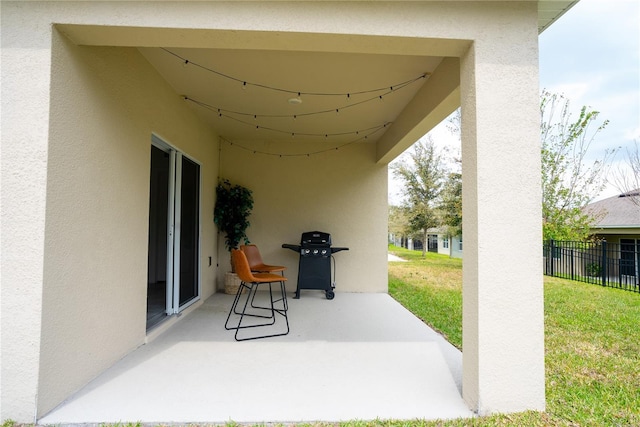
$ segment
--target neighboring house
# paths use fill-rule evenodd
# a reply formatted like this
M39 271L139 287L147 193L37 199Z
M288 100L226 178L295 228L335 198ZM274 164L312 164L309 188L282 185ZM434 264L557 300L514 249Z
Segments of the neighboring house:
M453 258L462 258L463 250L463 245L462 236L451 236L445 233L437 233L437 252L441 254L446 254Z
M42 417L122 357L182 319L206 299L215 297L230 262L212 219L216 183L219 176L252 189L256 201L248 234L270 261L288 266L291 277L297 275L297 261L280 244L298 242L302 231L330 231L335 245L350 246L349 256L340 257L342 292L387 292L387 164L459 107L462 112L465 260L463 286L463 398L479 414L545 409L542 259L540 236L538 36L576 1L445 1L403 2L151 2L0 2L1 75L2 354L0 419L28 423ZM159 292L164 322L148 330L149 297Z
M590 204L584 209L593 214L598 219L591 229L595 237L615 246L609 245L614 251L614 255L619 263L619 274L636 277L635 281L637 284L640 268L640 189L626 193L622 193Z
M454 258L462 258L462 236L451 236L442 228L434 228L428 230L428 251L450 256Z
M592 215L595 221L591 228L592 238L587 242L553 241L545 242L544 250L545 256L544 268L545 274L558 276L636 291L640 285L640 203L640 191L624 193L587 205L583 211Z
M636 190L631 192L619 194L590 204L586 206L585 210L590 213L596 218L596 222L592 225L591 230L595 236L605 239L609 242L619 243L629 239L636 242L640 239L640 190Z

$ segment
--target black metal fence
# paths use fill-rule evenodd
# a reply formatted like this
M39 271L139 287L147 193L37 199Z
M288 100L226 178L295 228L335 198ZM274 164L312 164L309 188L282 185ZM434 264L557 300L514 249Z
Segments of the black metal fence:
M544 242L544 275L553 276L611 287L619 288L635 292L640 292L639 263L640 242L630 239L622 239L620 243L609 243L605 241L587 242L557 241L551 240Z

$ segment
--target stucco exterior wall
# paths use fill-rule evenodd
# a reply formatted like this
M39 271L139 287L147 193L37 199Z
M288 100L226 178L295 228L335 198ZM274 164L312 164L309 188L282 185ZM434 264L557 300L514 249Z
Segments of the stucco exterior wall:
M544 387L534 385L544 374L543 277L538 273L542 264L541 238L540 153L538 107L539 98L537 74L537 34L533 25L537 15L532 3L515 20L490 29L502 33L488 39L479 38L461 60L463 212L464 263L463 274L463 397L483 415L507 406L516 410L545 408Z
M34 420L37 396L40 337L44 251L44 235L46 192L46 175L49 111L49 86L51 66L50 36L47 32L48 28L33 27L27 14L6 13L2 3L0 27L2 47L0 61L2 65L1 82L1 204L1 328L0 421L8 418L28 422Z
M250 219L251 225L247 231L250 240L259 246L264 262L287 266L288 289L295 290L298 270L298 255L293 251L281 248L282 243L299 244L302 231L317 231L330 232L334 246L346 246L351 250L335 253L337 292L387 292L386 238L387 220L387 166L374 163L375 145L361 143L315 155L298 157L281 157L254 153L223 142L221 154L221 176L251 189L254 195L254 209ZM219 250L220 261L219 284L229 265L227 250L222 245ZM289 145L269 143L270 152L287 152ZM264 150L263 146L254 148Z
M51 106L48 160L41 349L38 412L44 413L132 349L144 343L146 332L146 311L150 157L152 131L201 164L201 269L202 297L206 298L214 292L216 268L208 266L208 256L216 257L216 235L211 216L217 172L218 139L211 129L200 122L135 48L78 47L54 30L52 56Z

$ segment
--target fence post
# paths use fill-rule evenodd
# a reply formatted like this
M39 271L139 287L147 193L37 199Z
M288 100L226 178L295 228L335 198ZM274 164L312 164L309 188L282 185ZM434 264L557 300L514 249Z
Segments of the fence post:
M544 267L543 273L544 275L548 275L548 267L549 259L548 255L549 249L548 244L548 240L543 240L543 254L544 262L543 269Z
M603 240L602 243L602 286L607 286L607 274L608 276L607 269L607 244L606 240Z
M555 247L555 242L554 238L549 240L549 245L550 251L549 258L550 262L549 266L550 272L550 276L555 276L554 271L554 267Z
M570 251L571 262L570 267L571 280L575 280L574 269L575 257L574 252L574 248L572 247Z

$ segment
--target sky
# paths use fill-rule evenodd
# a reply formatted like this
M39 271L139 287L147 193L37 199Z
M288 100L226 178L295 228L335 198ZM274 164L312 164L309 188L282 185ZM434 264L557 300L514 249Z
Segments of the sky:
M572 117L576 117L581 107L586 106L595 111L599 111L598 124L609 119L609 125L595 137L590 150L589 160L599 159L607 148L621 147L612 164L613 170L624 166L624 151L632 146L635 139L640 144L640 0L581 0L541 34L539 40L540 89L564 95L570 101ZM431 133L435 141L455 148L458 143L446 128L446 121L435 128ZM400 186L389 173L389 202L397 204L400 200ZM613 185L609 185L604 191L596 196L594 201L618 194Z
M539 36L540 62L540 87L555 93L564 94L570 101L576 116L581 106L587 106L599 112L598 123L609 120L607 127L596 136L592 146L591 159L601 158L605 148L621 147L612 166L614 170L624 164L625 150L631 147L634 140L640 142L640 0L582 0ZM611 185L595 199L616 195L618 191Z

